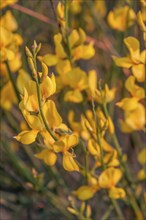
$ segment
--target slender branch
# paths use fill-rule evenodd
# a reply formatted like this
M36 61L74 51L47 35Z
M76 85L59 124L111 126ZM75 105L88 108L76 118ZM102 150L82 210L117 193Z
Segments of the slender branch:
M50 24L54 26L56 25L56 23L47 17L37 12L35 12L32 10L22 6L18 4L14 4L10 6L10 7L26 14L39 20L45 23Z

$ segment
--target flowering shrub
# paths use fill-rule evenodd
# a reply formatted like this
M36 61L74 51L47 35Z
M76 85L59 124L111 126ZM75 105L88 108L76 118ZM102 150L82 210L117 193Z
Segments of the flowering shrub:
M135 5L135 1L120 1L114 2L109 6L106 0L87 1L77 0L70 1L66 0L47 3L43 1L38 1L35 7L41 6L53 12L56 20L57 33L50 28L50 42L44 43L39 40L33 40L32 47L25 44L26 40L30 43L22 30L17 13L20 11L34 18L51 24L51 14L49 19L43 15L28 8L30 6L28 2L11 1L1 0L2 15L0 19L1 33L0 45L1 51L0 65L1 69L1 88L2 157L1 170L4 177L2 181L2 190L9 195L9 189L14 195L11 203L17 204L22 208L28 209L27 217L33 216L36 210L42 210L42 215L35 215L34 219L59 219L78 219L90 220L116 218L120 220L129 219L143 220L145 216L145 208L146 196L144 190L144 185L146 177L145 169L146 157L146 149L144 145L145 123L145 92L144 88L146 51L144 47L146 30L144 12L146 8L146 1L142 0ZM20 215L16 207L12 205L12 215L19 219ZM11 201L4 197L2 203L6 209ZM128 53L124 50L126 45Z

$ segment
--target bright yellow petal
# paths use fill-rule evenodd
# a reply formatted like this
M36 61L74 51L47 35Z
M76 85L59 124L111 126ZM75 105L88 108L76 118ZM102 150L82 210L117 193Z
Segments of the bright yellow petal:
M54 152L47 149L45 149L40 152L36 154L35 153L35 157L43 160L47 165L52 166L56 163L57 157L55 153Z
M61 43L62 41L62 36L59 32L59 34L57 34L54 36L55 50L56 55L59 59L63 59L67 58L66 52L65 51Z
M75 171L79 171L79 168L77 164L73 158L72 154L68 152L65 152L63 155L63 165L64 169L70 172Z
M144 98L145 96L145 92L143 88L137 85L136 86L135 80L136 80L134 76L130 76L130 78L129 76L125 83L125 86L127 90L131 93L131 95L139 99L140 100Z
M111 167L103 171L99 177L99 186L102 188L111 188L117 184L121 178L122 177L122 173L120 169Z
M57 73L61 75L62 78L62 75L68 73L70 71L71 71L72 68L71 67L70 61L66 59L64 60L59 60L56 66Z
M125 189L113 187L109 190L109 197L113 199L118 199L125 198L126 194L124 190Z
M133 65L132 68L132 72L135 77L136 78L138 82L144 82L145 80L145 71L146 73L145 65L143 64L139 64L137 65Z
M135 63L139 62L140 56L140 46L139 42L136 38L132 37L128 37L124 39L124 43L125 43L130 53L130 57L134 63Z
M50 128L58 127L62 122L62 119L57 110L55 104L52 100L48 100L43 106L44 107L42 107L45 118Z
M16 140L22 143L23 144L29 144L33 143L36 139L37 135L39 131L35 130L27 130L20 132L16 137L15 135Z
M97 143L92 139L91 138L88 142L88 150L91 155L96 156L100 156L100 149Z
M117 103L116 104L116 105L126 111L130 111L136 109L138 104L138 99L134 97L130 97L132 98L127 98L121 99L123 100Z
M96 192L96 191L93 187L85 185L83 186L82 186L75 191L74 192L74 193L77 197L78 199L83 201L86 200L87 200L93 197Z
M41 96L43 100L45 100L50 96L54 94L56 90L56 86L55 77L53 73L50 78L49 76L48 76L44 78L41 84L40 83Z
M64 95L64 100L68 102L71 102L78 103L82 102L83 98L82 93L80 91L76 90L72 91L70 91L66 92L65 97Z
M120 57L122 58L118 57L112 56L114 57L112 57L116 65L120 67L126 68L130 68L132 65L132 60L128 57Z
M146 162L146 148L142 149L138 155L138 160L140 164L145 164Z
M96 87L97 89L97 74L95 70L92 70L90 71L89 72L88 78L89 88L91 92L91 94L94 98Z
M30 80L30 76L29 75L25 70L21 69L18 74L17 80L16 85L17 83L17 87L20 93L23 94L24 91L24 87L26 83Z
M125 121L126 123L131 129L136 130L143 130L146 122L145 117L145 107L140 103L138 103L137 106L137 108L132 111L128 112L130 111L127 112L126 110L124 117L125 117Z
M52 54L47 54L41 58L42 63L43 62L48 66L53 66L57 64L58 60L57 56Z

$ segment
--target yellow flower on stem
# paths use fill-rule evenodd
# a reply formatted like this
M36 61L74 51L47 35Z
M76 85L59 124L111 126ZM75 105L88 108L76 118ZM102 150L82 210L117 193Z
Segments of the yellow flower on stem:
M120 123L121 130L126 133L127 133L137 130L142 130L144 129L145 121L145 110L144 106L140 103L137 103L137 104L136 108L133 109L129 111L124 111L124 121L122 120L119 121Z
M72 171L79 171L79 169L78 165L74 159L74 154L69 152L69 150L76 146L78 143L78 136L75 134L71 134L73 135L68 135L62 136L59 140L54 143L54 151L57 153L61 152L63 155L63 165L64 169L71 172Z
M125 189L114 187L112 187L109 191L108 193L110 198L115 199L125 198L126 194L124 190Z
M17 98L14 91L13 87L10 81L8 82L2 87L1 92L0 104L2 108L6 110L10 110L12 106L12 105L17 103Z
M144 97L145 99L145 90L141 87L137 85L136 85L135 81L135 77L133 76L129 76L125 83L126 90L127 89L130 93L131 95L139 100L143 99Z
M47 164L47 165L52 166L56 163L57 157L57 156L52 149L47 148L45 149L44 149L40 152L36 154L35 155L36 158L41 159Z
M13 4L17 2L19 0L0 0L0 9L2 9L7 6Z
M137 80L137 81L142 82L144 82L145 78L145 70L146 54L145 50L140 53L140 46L139 42L136 38L132 37L128 37L124 39L124 42L127 47L129 51L129 53L127 57L121 57L123 58L113 56L114 61L117 66L125 68L131 68L133 74Z
M109 189L113 187L118 183L122 176L122 173L120 169L111 167L109 168L108 168L101 173L99 177L99 185L102 189L103 188Z
M95 95L95 101L100 102L98 103L103 103L103 101L106 103L108 103L112 101L115 97L116 88L115 90L115 88L109 89L108 85L106 83L105 86L103 90L98 90L97 88Z
M112 28L119 31L125 31L128 27L132 26L136 17L135 12L134 13L133 9L132 9L127 6L123 6L125 7L114 8L114 10L109 12L107 19L108 23L110 26Z
M74 195L76 195L78 199L83 201L88 200L94 196L97 190L95 186L92 186L84 185L80 187L75 191L74 190Z

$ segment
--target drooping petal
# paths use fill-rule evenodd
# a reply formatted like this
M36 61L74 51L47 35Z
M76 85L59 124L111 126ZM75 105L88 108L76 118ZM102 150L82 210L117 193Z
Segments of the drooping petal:
M99 177L99 186L102 188L111 188L113 187L118 183L122 176L122 173L120 169L111 167L103 171Z
M112 187L109 191L109 197L113 199L116 199L125 198L126 194L124 190L125 189L114 187Z
M58 127L62 122L62 119L57 110L55 104L52 100L48 100L43 106L42 108L43 110L44 115L48 124L50 128Z
M16 137L15 135L16 140L22 143L23 144L29 144L33 143L36 139L37 135L39 131L35 130L27 130L20 132Z
M42 99L46 100L47 98L55 93L56 89L56 85L54 73L53 75L52 73L51 77L45 77L40 85L41 95Z
M64 100L70 102L78 103L82 102L83 98L82 93L78 90L76 90L72 91L74 90L66 92L65 97L64 95Z
M43 160L47 165L52 166L56 163L57 157L55 153L54 152L47 149L43 149L42 151L36 154L35 153L35 157Z
M73 158L72 154L68 152L65 152L63 155L63 165L64 169L70 172L73 171L79 171L79 167Z
M20 70L19 71L16 84L17 84L17 87L20 93L23 94L24 92L24 87L26 83L30 80L30 76L29 75L25 70L22 69Z
M114 56L112 57L116 65L120 67L126 68L130 68L133 64L130 58L128 57L116 57Z
M145 65L143 64L139 64L137 65L133 65L132 68L132 72L135 77L136 78L138 82L144 82L145 80L145 71L146 73Z
M87 185L83 185L85 186L82 186L75 191L74 192L74 193L77 197L78 199L83 201L86 200L87 200L93 197L96 192L96 190L92 187Z
M139 62L140 56L140 46L139 42L136 38L132 37L128 37L124 39L124 43L125 43L130 53L130 57L134 63L135 63Z
M116 105L126 111L130 111L136 109L138 104L138 99L134 97L130 97L132 98L127 98L121 99L123 100L117 103L116 104Z
M48 66L53 66L57 64L58 60L57 56L52 54L47 54L41 58L38 58Z

